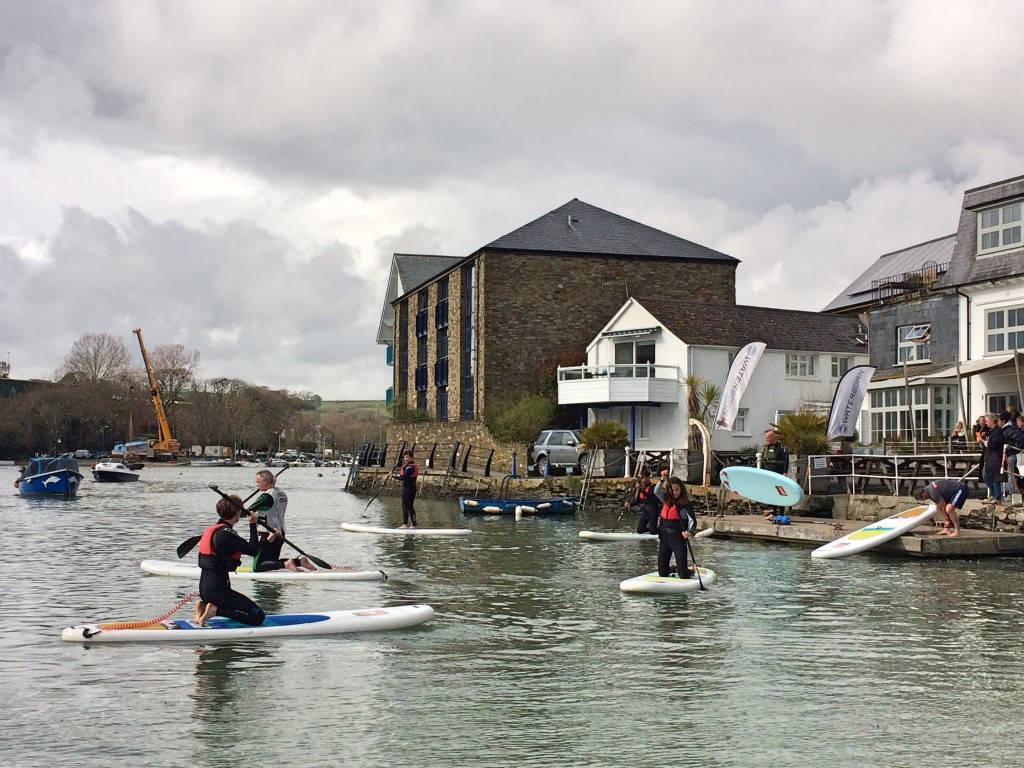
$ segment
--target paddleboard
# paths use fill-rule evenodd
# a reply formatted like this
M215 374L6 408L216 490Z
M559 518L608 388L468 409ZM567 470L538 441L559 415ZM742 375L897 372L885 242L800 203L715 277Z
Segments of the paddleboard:
M864 551L897 537L930 520L937 511L937 507L933 504L925 506L918 506L873 523L815 549L811 553L811 558L822 559L829 559L842 557Z
M407 528L395 528L365 525L356 523L343 522L339 525L341 529L352 532L375 534L441 536L466 535L471 534L473 530L466 528L423 528L419 527Z
M736 466L721 469L720 478L722 486L749 500L768 505L788 507L799 503L803 497L803 491L797 482L783 475L767 470L749 467Z
M657 540L658 536L655 534L646 533L638 534L634 532L605 532L584 530L579 532L579 538L596 541L628 541Z
M688 579L680 579L675 576L662 577L655 572L627 579L620 583L620 589L624 592L631 592L665 594L674 594L691 592L700 590L702 581L705 588L716 581L717 576L713 570L701 567L699 570L701 578L699 581L696 575Z
M315 571L298 572L284 569L262 572L253 572L250 566L241 566L232 574L232 578L256 581L273 582L296 581L376 581L387 580L387 575L381 570L358 570L351 568L319 569ZM201 571L198 565L170 561L152 560L143 560L140 564L141 569L153 575L199 579Z
M430 605L404 605L392 607L382 607L297 614L282 614L268 615L263 624L256 626L244 625L229 619L218 617L211 618L204 627L189 620L168 620L151 623L139 628L121 629L111 628L126 622L111 622L73 626L62 630L61 639L66 642L91 643L143 643L198 642L307 635L323 635L390 630L410 627L429 621L435 613Z

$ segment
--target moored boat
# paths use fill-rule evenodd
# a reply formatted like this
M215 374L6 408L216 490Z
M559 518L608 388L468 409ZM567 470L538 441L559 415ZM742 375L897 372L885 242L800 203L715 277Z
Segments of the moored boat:
M577 497L536 498L530 499L510 499L472 498L459 496L460 509L463 513L486 514L515 514L518 507L521 514L573 514L577 508Z
M80 472L77 460L69 453L56 456L33 457L23 469L20 477L13 483L22 496L58 496L71 497L76 495L83 476Z
M131 469L125 462L119 461L109 460L94 463L91 468L93 479L98 482L111 482L118 483L138 481L139 475L131 470Z

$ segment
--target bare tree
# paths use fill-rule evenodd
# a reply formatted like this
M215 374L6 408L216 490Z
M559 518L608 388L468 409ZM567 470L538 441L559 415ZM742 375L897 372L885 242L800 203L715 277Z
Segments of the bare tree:
M181 344L156 346L149 354L150 360L166 413L170 419L182 400L182 395L194 384L200 361L200 354L197 350L189 351Z
M72 346L71 350L55 373L55 377L58 381L70 375L79 380L86 381L122 381L129 372L131 360L126 344L123 340L110 334L100 334L88 333L77 340Z

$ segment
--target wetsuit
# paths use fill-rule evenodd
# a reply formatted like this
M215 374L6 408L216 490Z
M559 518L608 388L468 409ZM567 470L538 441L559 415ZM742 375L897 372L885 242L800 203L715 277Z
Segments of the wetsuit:
M636 530L637 534L649 533L658 534L658 522L662 504L654 492L655 485L651 484L646 489L641 485L637 491L637 496L630 506L640 506L640 516Z
M288 501L287 496L282 490L272 487L259 496L249 509L260 514L260 520L267 529L277 529L281 534L272 541L268 541L269 531L259 532L259 552L253 561L253 570L259 572L282 569L286 560L280 557L286 534L284 520Z
M395 477L403 482L402 497L402 504L403 524L414 527L416 526L416 513L414 507L414 502L417 490L418 467L414 461L409 461Z
M225 521L221 520L205 530L199 544L199 565L201 569L199 589L201 600L217 606L217 615L249 625L261 625L266 617L264 611L248 597L231 589L229 574L237 569L241 562L242 554L256 555L259 551L256 524L250 525L250 541L243 540Z
M680 578L690 578L692 573L688 567L687 546L683 534L684 530L693 535L696 530L696 518L688 504L678 505L674 502L666 501L662 507L659 518L658 574L663 577L670 575L670 561L674 555L677 574Z

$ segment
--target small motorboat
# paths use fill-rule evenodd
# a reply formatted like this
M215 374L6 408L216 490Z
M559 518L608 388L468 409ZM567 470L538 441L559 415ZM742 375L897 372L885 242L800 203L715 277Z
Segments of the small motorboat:
M13 482L22 496L55 496L72 497L76 495L83 476L80 472L78 463L72 454L63 454L56 456L38 456L29 460L18 479Z
M139 475L130 468L125 462L121 461L108 460L94 463L91 468L94 481L101 482L133 482L138 481Z

